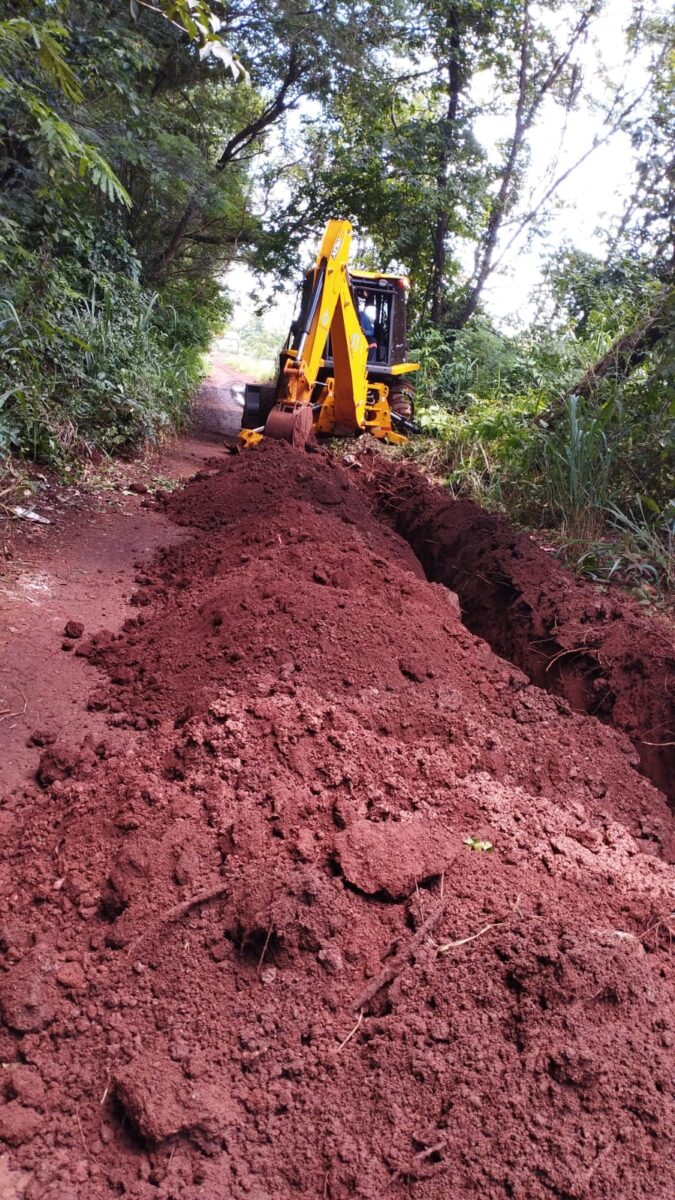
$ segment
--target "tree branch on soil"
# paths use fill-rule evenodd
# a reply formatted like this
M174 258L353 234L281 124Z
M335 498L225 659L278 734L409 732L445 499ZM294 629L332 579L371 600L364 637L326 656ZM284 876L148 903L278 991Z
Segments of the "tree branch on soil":
M169 924L179 920L193 909L204 904L209 903L226 895L229 890L229 885L220 883L217 887L198 893L190 898L166 910L155 919L149 923L139 937L129 944L128 951L133 952L144 941L159 928L163 925Z
M351 1006L354 1011L364 1010L379 992L393 982L406 968L414 957L416 952L424 942L427 937L441 920L447 911L448 899L443 898L429 916L422 924L401 954L397 955L383 972L368 984Z

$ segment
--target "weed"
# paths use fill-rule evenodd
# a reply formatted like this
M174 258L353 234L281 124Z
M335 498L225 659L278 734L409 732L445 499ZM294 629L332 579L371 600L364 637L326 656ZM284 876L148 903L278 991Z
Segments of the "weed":
M485 852L490 853L494 851L494 846L492 842L488 840L478 838L474 836L468 836L463 839L463 844L467 846L470 850L478 852Z

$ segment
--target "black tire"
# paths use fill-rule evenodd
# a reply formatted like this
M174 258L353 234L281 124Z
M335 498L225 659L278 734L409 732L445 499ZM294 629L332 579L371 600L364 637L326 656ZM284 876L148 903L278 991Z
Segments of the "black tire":
M275 389L274 385L247 384L245 388L244 401L244 408L242 416L242 429L256 429L264 426L268 415L274 405L275 399Z
M391 411L399 416L409 422L414 422L414 387L409 384L403 384L397 383L390 387L388 400Z

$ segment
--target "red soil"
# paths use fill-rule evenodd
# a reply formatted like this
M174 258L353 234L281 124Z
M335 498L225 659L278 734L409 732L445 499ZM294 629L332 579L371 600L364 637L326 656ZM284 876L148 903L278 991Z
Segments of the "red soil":
M534 684L565 697L576 711L588 712L628 734L633 741L644 773L675 801L675 649L672 627L647 617L637 604L612 586L604 595L563 568L527 535L516 532L505 518L487 512L469 500L453 501L443 488L431 485L412 463L392 464L376 455L365 455L361 461L366 469L360 478L380 514L386 514L419 557L428 577L458 591L466 626L489 642L496 652L522 668Z
M0 1194L34 1200L197 1200L285 1200L290 1197L524 1200L666 1200L674 1119L666 1082L673 1060L671 945L672 875L664 859L671 827L664 798L638 771L629 739L542 691L462 625L452 592L426 579L406 543L374 517L348 471L322 455L302 455L281 444L262 444L165 500L166 511L186 528L185 540L139 568L135 613L120 634L75 641L75 654L106 668L90 700L127 739L114 745L92 738L43 748L41 787L20 791L1 805L0 1135L10 1150L0 1162ZM470 848L465 839L494 843L493 852Z

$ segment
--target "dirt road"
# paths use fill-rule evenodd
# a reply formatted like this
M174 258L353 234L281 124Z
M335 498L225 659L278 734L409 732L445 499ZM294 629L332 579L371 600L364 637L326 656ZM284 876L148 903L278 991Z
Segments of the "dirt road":
M671 817L664 797L638 769L639 756L627 735L535 685L464 624L454 592L427 577L409 544L391 528L400 480L385 466L350 471L323 453L304 455L276 442L231 458L207 441L182 444L177 462L203 465L196 478L149 509L133 495L100 521L110 548L137 523L109 573L104 633L94 607L76 651L61 651L62 621L82 614L52 586L47 609L24 609L44 649L69 673L63 711L49 710L54 742L33 748L0 806L0 963L0 1136L9 1149L0 1162L0 1195L34 1200L359 1198L529 1200L666 1200L671 1190L673 1026ZM60 576L48 528L30 566ZM104 581L89 599L103 611Z
M82 624L89 634L102 628L118 630L128 612L128 599L134 588L135 561L149 557L161 546L179 541L182 534L160 511L146 506L145 493L133 494L128 487L152 488L168 480L186 479L213 457L224 457L222 435L238 432L241 408L237 396L246 379L214 355L213 369L200 394L198 428L143 464L134 464L115 473L115 489L106 482L106 490L61 488L50 491L45 501L38 496L35 506L51 525L14 523L11 554L0 577L0 795L33 778L41 749L29 740L34 733L69 737L74 722L81 735L100 736L106 727L103 717L84 708L81 701L91 687L91 673L80 656L62 651L62 632L70 619Z

